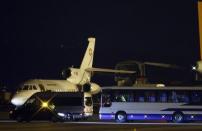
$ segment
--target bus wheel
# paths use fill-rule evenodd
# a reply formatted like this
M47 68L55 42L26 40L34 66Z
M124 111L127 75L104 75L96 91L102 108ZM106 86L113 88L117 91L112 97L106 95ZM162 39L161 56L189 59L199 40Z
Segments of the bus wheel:
M179 112L175 112L177 113L174 113L172 117L172 121L175 123L182 123L184 121L184 117L183 113Z
M120 122L121 123L126 122L127 119L126 114L125 112L118 112L115 116L115 118L116 122Z

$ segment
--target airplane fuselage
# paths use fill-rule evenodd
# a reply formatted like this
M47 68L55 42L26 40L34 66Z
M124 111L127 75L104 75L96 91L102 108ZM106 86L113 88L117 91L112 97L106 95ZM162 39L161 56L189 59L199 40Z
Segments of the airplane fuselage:
M79 88L74 84L66 80L48 80L32 79L34 80L29 80L23 83L20 87L16 93L13 97L11 101L11 103L15 105L16 106L20 106L24 104L28 98L29 98L34 94L37 92L43 92L47 91L56 92L78 92L79 90Z

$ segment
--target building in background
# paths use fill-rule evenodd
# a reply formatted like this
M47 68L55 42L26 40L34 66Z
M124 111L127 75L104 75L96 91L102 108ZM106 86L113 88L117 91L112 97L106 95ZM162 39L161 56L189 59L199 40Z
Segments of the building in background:
M6 86L0 86L0 105L5 105L9 104L12 96L12 94L8 89Z
M129 61L123 61L116 64L115 68L118 69L125 70L129 70L136 71L136 73L132 74L122 74L116 73L114 79L118 86L164 86L164 84L169 85L187 85L193 83L194 79L194 74L188 70L187 69L189 68L183 68L183 67L171 64L160 63L150 62L143 62L131 60Z

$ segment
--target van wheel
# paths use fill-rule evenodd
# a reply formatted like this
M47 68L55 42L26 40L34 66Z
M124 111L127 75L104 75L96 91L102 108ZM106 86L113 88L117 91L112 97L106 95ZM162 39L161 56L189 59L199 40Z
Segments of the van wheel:
M21 116L17 116L16 121L19 122L23 122L23 117Z
M177 113L174 113L172 117L172 121L175 123L182 123L184 121L184 117L183 113L179 112L175 112Z
M58 122L58 117L57 119L54 115L51 119L51 121L55 123L56 122Z
M31 120L30 119L26 119L26 121L28 124Z
M121 123L126 122L127 119L126 114L125 112L119 112L115 115L115 119L117 123L118 122Z
M78 119L73 119L73 121L78 122L80 120Z

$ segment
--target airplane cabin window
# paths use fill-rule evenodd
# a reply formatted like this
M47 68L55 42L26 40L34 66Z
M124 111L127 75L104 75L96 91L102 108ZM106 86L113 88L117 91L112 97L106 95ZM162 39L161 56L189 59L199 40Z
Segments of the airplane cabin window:
M28 90L32 90L32 85L30 85L28 89Z
M44 92L45 91L45 87L41 84L39 84L39 85L41 92Z
M36 90L37 90L36 86L34 84L33 89Z

